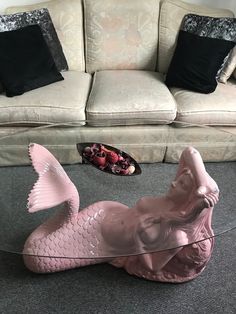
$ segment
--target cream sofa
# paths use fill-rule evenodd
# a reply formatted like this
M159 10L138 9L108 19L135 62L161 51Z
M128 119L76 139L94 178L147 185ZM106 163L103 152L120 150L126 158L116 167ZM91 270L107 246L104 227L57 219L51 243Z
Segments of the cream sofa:
M201 94L177 88L168 89L164 82L164 76L167 72L174 50L177 36L183 16L188 13L212 16L234 16L231 11L194 5L175 0L168 0L161 2L157 0L77 0L53 0L35 5L8 8L6 14L27 11L44 7L48 8L69 66L69 71L62 73L64 80L26 93L21 96L10 98L0 94L0 165L17 165L28 164L27 145L31 142L42 144L55 154L61 163L74 163L82 161L76 149L75 142L102 142L119 147L129 153L139 162L177 162L184 147L191 144L200 151L205 161L236 160L236 81L232 80L226 84L218 84L216 91L211 94Z

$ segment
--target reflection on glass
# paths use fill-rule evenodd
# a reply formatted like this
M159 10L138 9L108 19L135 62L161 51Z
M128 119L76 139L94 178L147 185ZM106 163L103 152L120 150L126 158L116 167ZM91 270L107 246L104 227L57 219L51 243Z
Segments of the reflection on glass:
M28 149L33 166L39 177L29 195L28 202L28 209L31 213L52 207L65 202L64 209L34 230L25 243L23 253L26 266L31 270L37 272L53 272L100 262L105 260L117 266L126 268L131 273L135 268L135 273L142 276L146 274L146 278L160 280L160 273L163 281L169 281L169 274L173 275L170 279L176 282L190 280L199 274L210 258L213 245L213 231L211 227L212 210L218 199L219 190L217 185L206 171L199 153L193 148L188 148L182 153L176 177L166 195L159 197L143 197L131 208L121 203L113 201L105 201L95 202L81 211L79 207L80 201L78 191L59 163L51 153L41 145L31 144ZM139 263L132 264L133 258L139 258ZM172 265L171 260L178 258L179 262ZM167 277L165 266L171 265ZM186 271L185 262L186 257L188 261L188 271ZM205 238L205 242L197 243ZM193 243L191 247L184 246Z

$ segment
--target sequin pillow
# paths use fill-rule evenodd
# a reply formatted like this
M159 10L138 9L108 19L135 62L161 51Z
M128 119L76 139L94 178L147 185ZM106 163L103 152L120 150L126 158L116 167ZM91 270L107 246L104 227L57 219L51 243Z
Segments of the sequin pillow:
M49 12L45 7L41 9L35 10L27 12L18 13L6 15L0 15L0 32L10 31L15 30L31 25L39 25L41 29L44 38L48 46L58 70L59 71L68 70L67 62L63 52L62 47L59 40L52 21Z
M219 39L230 41L236 43L236 18L224 17L225 18L219 17L220 18L206 16L202 16L194 14L187 14L183 19L181 27L181 30L204 37ZM219 82L226 83L227 80L231 75L235 67L235 49L232 49L230 53L226 57L217 73L216 77Z
M236 44L236 18L232 18L228 17L220 18L204 16L193 14L188 14L184 16L182 21L181 30L200 36L205 37L211 38L222 39L235 42Z
M48 46L42 34L41 28L37 25L31 25L16 30L0 32L0 79L6 92L6 97L11 97L21 95L26 92L37 88L63 80L62 74L58 71Z
M228 55L226 60L219 74L218 75L217 80L220 82L225 84L230 77L233 73L236 68L236 45L231 51L229 55Z
M217 88L216 74L224 59L233 47L235 43L223 39L204 37L181 30L180 29L175 51L168 70L165 83L169 87L178 87L201 93L212 93Z
M226 58L235 45L236 39L236 18L219 18L189 14L184 16L178 38L177 44L166 78L166 83L168 87L179 87L202 93L213 93L217 86L216 78Z

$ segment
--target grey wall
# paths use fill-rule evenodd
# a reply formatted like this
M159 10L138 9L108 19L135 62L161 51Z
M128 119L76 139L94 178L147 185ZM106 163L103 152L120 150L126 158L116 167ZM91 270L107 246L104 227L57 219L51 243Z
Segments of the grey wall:
M221 8L225 8L229 9L233 11L236 17L236 0L187 0L184 2L187 2L192 3L205 5L210 6Z
M42 2L46 2L46 0L1 0L0 3L0 12L3 13L6 7L13 6L23 5L37 3Z

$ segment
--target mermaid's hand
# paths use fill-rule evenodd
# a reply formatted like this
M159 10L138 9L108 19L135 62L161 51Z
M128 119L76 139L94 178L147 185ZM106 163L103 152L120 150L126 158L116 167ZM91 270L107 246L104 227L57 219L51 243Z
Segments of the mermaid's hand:
M214 207L217 203L219 199L219 191L217 187L213 190L213 191L204 186L200 186L197 191L197 194L200 199L201 197L201 203L204 209L205 208L209 208Z
M139 217L139 222L137 230L139 239L141 242L143 244L148 247L151 246L156 243L160 235L160 219L148 214L146 214Z

